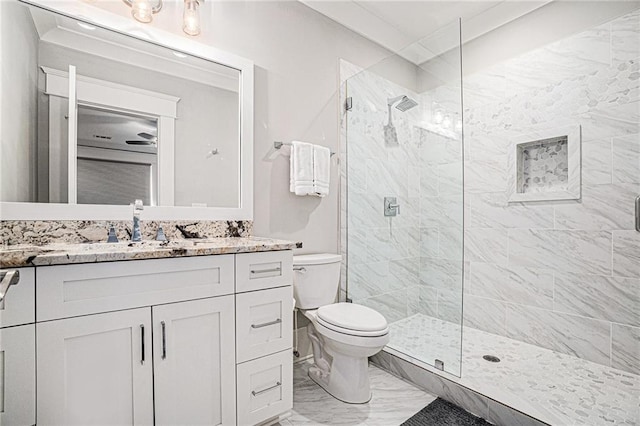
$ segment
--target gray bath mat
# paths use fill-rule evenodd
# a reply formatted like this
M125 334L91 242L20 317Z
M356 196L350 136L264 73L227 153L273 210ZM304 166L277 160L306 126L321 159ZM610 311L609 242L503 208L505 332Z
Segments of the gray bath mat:
M481 418L477 417L457 406L438 397L437 399L403 423L402 426L490 426L490 424Z

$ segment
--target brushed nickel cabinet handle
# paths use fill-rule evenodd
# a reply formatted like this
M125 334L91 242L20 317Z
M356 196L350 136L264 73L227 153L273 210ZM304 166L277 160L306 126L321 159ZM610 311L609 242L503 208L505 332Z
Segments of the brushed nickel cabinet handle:
M20 279L20 275L18 270L12 270L8 271L0 271L0 303L4 300L9 290L10 286L18 284Z
M259 391L253 391L251 392L253 396L256 396L278 387L281 386L281 382L278 381L275 385Z
M280 272L281 270L280 266L275 268L266 269L258 270L250 270L251 274L267 273L274 272Z
M268 322L260 324L252 324L251 327L252 328L256 329L266 327L272 325L281 323L282 321L279 317L278 319Z
M164 321L161 321L161 330L162 350L162 359L166 359L167 354L166 345L166 325Z
M141 365L144 365L145 359L145 328L143 324L140 324L141 336Z

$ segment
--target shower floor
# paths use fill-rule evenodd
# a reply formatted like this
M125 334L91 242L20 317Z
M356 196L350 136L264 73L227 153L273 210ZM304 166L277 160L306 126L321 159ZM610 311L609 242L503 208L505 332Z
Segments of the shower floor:
M511 339L470 328L464 326L462 352L462 378L457 378L447 374L447 378L488 397L553 425L640 425L640 376ZM446 371L456 371L460 358L460 326L431 317L418 314L391 324L391 340L387 347L390 352L400 357L404 354L431 364L437 359L444 361ZM485 361L482 357L487 354L496 355L502 362L496 363ZM433 367L428 369L439 374Z

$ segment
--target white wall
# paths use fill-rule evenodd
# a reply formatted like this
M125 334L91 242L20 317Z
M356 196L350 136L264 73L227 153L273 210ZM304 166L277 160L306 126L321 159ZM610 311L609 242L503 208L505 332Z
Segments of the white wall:
M30 17L25 9L16 3L2 1L0 5L1 74L0 91L1 95L0 140L0 201L29 201L35 199L36 189L36 152L37 84L37 47L38 39Z
M365 68L391 56L391 52L369 41L298 2L284 1L280 2L204 2L203 7L203 33L193 39L253 60L255 65L254 222L254 234L301 241L305 244L302 252L323 251L338 252L338 164L333 164L330 195L324 198L296 197L288 192L288 157L273 151L273 141L305 140L330 147L333 151L338 152L338 58L344 58ZM154 17L153 26L181 34L181 5L167 3L162 12ZM415 67L403 60L394 59L384 63L385 77L393 74L411 88L415 84ZM95 5L129 17L130 11L119 1Z

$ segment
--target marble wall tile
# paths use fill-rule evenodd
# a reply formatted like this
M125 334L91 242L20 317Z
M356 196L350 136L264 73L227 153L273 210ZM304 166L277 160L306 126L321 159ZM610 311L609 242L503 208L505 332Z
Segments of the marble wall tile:
M640 192L640 184L611 184L607 185L582 185L582 199L578 202L567 202L555 206L555 228L560 229L605 230L628 230L635 229L635 212L634 201Z
M425 197L421 198L420 214L420 227L453 227L462 228L463 214L463 199L462 194L452 196L432 197Z
M383 294L379 294L373 297L362 299L358 299L357 302L363 305L374 309L384 316L388 323L394 322L407 317L407 301L406 303L407 294L407 290L402 290Z
M495 192L479 194L468 194L466 197L468 201L468 221L466 224L467 228L553 228L553 223L554 215L552 206L544 203L508 203L508 195L503 191L501 192Z
M443 164L439 165L437 169L438 175L438 193L441 195L454 195L462 194L463 184L463 170L461 162L459 161L455 163Z
M509 265L529 267L543 267L562 272L571 272L607 275L611 274L611 258L610 254L611 242L611 233L604 231L581 231L520 229L511 229L509 233Z
M388 225L388 219L384 217L381 213L384 202L383 197L375 194L366 193L364 194L350 193L348 198L347 213L347 225L349 229L378 228L384 227Z
M419 283L419 264L420 260L418 256L413 258L409 258L396 260L389 262L389 272L394 281L399 283L404 287L408 287L417 286Z
M418 313L434 317L437 317L438 298L438 291L434 288L419 286L407 288L407 312L409 316Z
M530 52L508 61L505 65L505 73L507 80L507 96L549 86L557 82L590 72L600 67L608 66L611 60L610 39L610 32L609 27L605 25L587 30Z
M633 102L619 105L607 106L602 107L583 114L577 115L574 120L582 126L582 141L586 142L594 140L600 140L612 137L616 137L632 135L640 133L640 103L636 100Z
M589 141L582 144L582 176L583 184L589 185L604 184L608 184L612 183L612 149L610 140L599 141Z
M461 324L463 311L462 308L463 304L462 295L462 289L452 289L438 289L438 295L437 318L456 324Z
M555 288L554 311L563 312L630 325L640 326L640 279L635 279L577 274L555 275Z
M506 156L510 143L509 137L503 132L495 132L495 128L493 132L480 129L474 126L470 126L471 128L465 136L465 142L469 144L469 155L464 158L469 161L490 161L497 156Z
M506 156L496 156L491 159L471 161L465 162L465 175L464 179L465 185L465 192L469 193L490 192L495 192L501 190L506 190L507 166L507 161Z
M434 164L431 165L427 164L423 164L420 170L420 195L423 197L438 197L438 166Z
M349 293L354 300L358 300L378 295L384 293L404 289L405 285L390 273L390 263L386 261L370 263L349 265L349 273L348 277Z
M461 141L445 137L436 133L425 130L422 130L426 136L420 148L420 155L421 163L431 165L456 163L461 161L462 157L462 145Z
M552 271L544 269L513 266L503 266L487 263L471 262L469 272L466 276L465 285L465 293L476 296L482 296L507 302L549 309L553 309L554 287L554 277Z
M623 137L613 138L612 145L613 153L612 182L640 183L640 134Z
M424 286L434 287L440 289L462 289L463 265L462 261L458 261L445 259L429 258L422 257L420 260L420 284Z
M434 258L438 257L439 249L439 230L436 226L431 228L420 228L420 257L429 257Z
M612 347L611 366L626 371L636 374L640 374L640 328L627 326L618 324L612 324Z
M485 331L493 334L506 335L506 303L497 300L474 296L467 293L464 297L464 325L470 327Z
M611 22L612 39L611 40L613 61L623 61L636 59L640 58L640 11L636 10L617 19Z
M464 107L468 109L473 109L497 102L502 101L506 95L506 80L504 66L503 64L499 64L483 70L481 73L474 73L463 78L463 85Z
M558 313L529 307L510 305L507 308L506 324L508 337L563 353L586 359L601 364L608 364L610 356L610 323L578 316Z
M507 230L503 229L485 228L472 228L466 229L464 234L465 242L464 248L465 254L465 260L472 262L485 262L506 265L508 257L508 237Z
M613 266L613 275L624 277L640 278L640 233L634 230L632 231L615 231L612 233L613 241L613 254L612 258Z
M439 228L439 236L438 257L443 259L456 260L463 260L463 231L459 228Z

